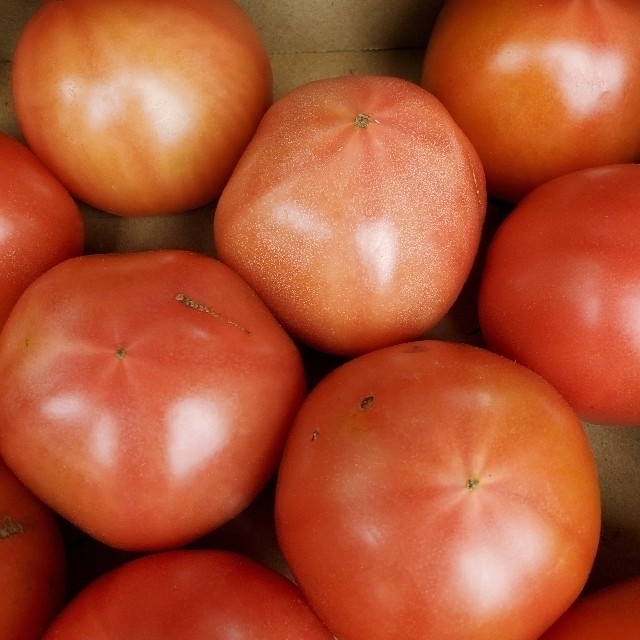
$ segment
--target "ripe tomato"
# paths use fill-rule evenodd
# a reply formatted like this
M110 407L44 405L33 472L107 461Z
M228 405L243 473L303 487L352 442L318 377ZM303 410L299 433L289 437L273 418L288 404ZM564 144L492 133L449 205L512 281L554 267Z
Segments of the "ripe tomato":
M68 192L27 147L9 135L0 132L0 327L21 293L38 276L59 262L81 254L84 247L84 224L78 207Z
M240 277L223 264L207 256L179 250L162 250L138 253L83 256L63 262L36 280L18 301L0 336L0 453L19 478L56 511L100 541L124 549L147 549L177 546L198 537L239 513L259 492L275 470L288 429L305 391L304 371L298 349L256 295Z
M98 578L71 601L50 627L42 640L82 640L89 638L102 640L187 638L191 640L222 640L259 638L263 640L281 640L288 638L311 640L332 640L332 636L307 605L295 585L277 572L238 554L211 550L178 550L148 555L134 560Z
M279 471L275 507L276 529L282 550L294 578L317 613L340 640L391 640L413 638L496 640L535 640L578 596L588 577L599 541L600 501L597 471L586 435L575 413L550 384L520 365L472 345L430 340L397 345L356 357L329 374L308 394L290 432Z
M569 2L535 2L528 0L448 0L439 15L425 53L422 84L441 100L473 143L484 165L489 194L515 202L535 187L559 175L587 167L634 161L640 157L640 120L637 116L637 105L640 99L640 4L634 0L581 0Z
M585 421L611 425L640 425L640 324L640 228L638 224L638 202L640 198L640 166L627 164L587 169L559 177L539 187L520 202L495 233L488 250L479 294L479 320L486 343L494 350L531 368L554 384Z
M18 41L12 64L12 86L15 115L28 144L75 196L100 209L124 215L175 213L202 205L218 196L232 169L271 100L272 80L270 64L258 32L233 0L62 0L43 3L26 25Z
M62 606L64 597L66 564L62 539L57 523L49 509L30 492L24 486L0 460L0 567L0 594L0 637L4 640L40 640L44 631Z
M484 175L475 151L440 103L420 87L405 80L389 77L347 76L303 84L278 100L265 116L221 195L214 217L214 238L217 255L248 281L292 335L320 351L349 356L424 334L448 312L467 278L477 250L486 208Z
M636 640L640 629L640 576L604 587L577 600L554 624L546 633L541 636L540 640L601 640L611 638L617 640Z

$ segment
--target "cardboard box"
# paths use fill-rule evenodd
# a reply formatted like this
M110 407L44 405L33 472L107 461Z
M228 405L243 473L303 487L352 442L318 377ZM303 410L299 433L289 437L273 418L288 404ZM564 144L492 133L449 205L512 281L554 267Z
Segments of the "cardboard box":
M424 48L442 0L397 0L393 3L383 0L297 0L291 2L271 0L238 0L261 33L270 55L273 69L275 98L303 82L329 76L348 74L390 74L418 81ZM635 475L640 468L640 429L624 429L585 425L598 463L603 497L603 522L602 543L588 588L592 589L640 572L640 484ZM123 219L83 206L87 227L87 252L127 251L162 247L185 248L212 254L211 221L212 205L189 213L159 218ZM9 84L12 52L20 30L39 4L39 0L0 0L0 127L3 131L20 136L11 107ZM264 526L264 505L262 501L256 508L219 533L216 542L245 540L255 550L255 539L264 534L265 558L278 565L272 530ZM451 314L432 335L461 340L475 324L473 281ZM535 482L536 478L522 478L523 482ZM460 330L461 322L467 329Z

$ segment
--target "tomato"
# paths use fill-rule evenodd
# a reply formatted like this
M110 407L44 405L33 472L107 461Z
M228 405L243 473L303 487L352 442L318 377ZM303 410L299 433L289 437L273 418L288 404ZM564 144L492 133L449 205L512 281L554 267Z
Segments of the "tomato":
M218 257L244 276L291 334L319 351L350 356L422 335L439 321L451 307L466 280L477 251L486 209L484 174L474 149L438 101L417 85L398 78L379 76L346 76L305 83L279 99L266 114L222 193L214 215L214 242Z
M82 253L85 239L84 223L77 205L69 193L28 148L11 136L0 132L0 327L21 293L38 276L57 263Z
M441 100L474 145L484 165L489 193L496 197L515 202L538 185L562 174L588 167L636 161L640 156L640 120L637 116L637 105L640 99L640 4L632 0L581 0L569 2L534 2L527 0L447 0L437 19L425 52L421 83Z
M2 461L0 461L0 565L3 569L0 573L0 636L5 640L40 640L44 631L64 604L66 563L62 537L56 521L51 511L19 482Z
M636 392L640 385L640 327L637 320L640 313L640 229L638 225L637 204L640 197L640 165L627 164L587 169L556 178L530 193L506 218L493 237L488 250L479 295L479 320L486 343L494 350L538 372L556 386L585 421L619 426L640 424L640 398Z
M179 250L160 250L126 254L86 255L61 263L36 280L18 301L0 336L0 453L14 472L34 493L71 522L102 542L121 549L143 550L179 546L222 524L244 509L268 481L276 467L288 428L305 392L304 371L299 350L248 285L228 267L208 256Z
M429 340L395 345L354 358L327 375L307 396L291 429L281 463L276 488L275 517L278 540L294 578L316 612L340 640L404 640L412 638L495 640L535 640L576 598L586 582L598 547L600 523L600 500L597 471L587 437L573 410L551 385L528 369L479 347L458 343Z
M608 638L619 640L636 640L640 626L640 575L623 581L606 586L579 599L565 612L539 640L601 640Z
M235 553L207 550L177 550L152 554L132 561L100 577L71 601L45 634L43 640L78 640L88 638L98 640L185 638L192 640L221 640L259 638L263 640L282 640L287 637L308 640L333 640L331 636L305 602L295 585L278 573L254 561Z
M201 206L217 197L271 99L272 77L270 64L258 31L233 0L62 0L43 3L24 27L15 50L11 71L13 102L18 124L31 148L76 197L100 209L123 215L175 213Z

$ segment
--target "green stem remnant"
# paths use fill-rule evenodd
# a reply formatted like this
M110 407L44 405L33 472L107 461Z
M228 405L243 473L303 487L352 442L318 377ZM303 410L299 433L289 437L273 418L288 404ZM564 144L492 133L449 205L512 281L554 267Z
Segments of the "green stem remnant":
M188 307L210 315L215 318L223 321L239 329L247 335L252 335L252 333L229 318L218 313L205 305L190 298L179 292L174 299Z

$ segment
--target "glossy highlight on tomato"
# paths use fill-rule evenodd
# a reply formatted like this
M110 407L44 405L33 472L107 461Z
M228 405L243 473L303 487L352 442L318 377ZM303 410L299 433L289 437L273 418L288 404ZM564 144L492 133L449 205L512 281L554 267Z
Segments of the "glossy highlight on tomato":
M299 350L250 287L223 263L203 255L177 249L133 253L86 255L61 263L36 280L20 298L0 335L0 453L17 476L46 503L86 533L110 546L133 550L151 550L184 545L234 517L255 498L275 470L288 429L305 391L305 375Z
M478 313L483 336L490 348L525 365L550 381L572 405L583 420L603 425L634 426L640 424L640 334L640 229L638 223L638 203L640 199L640 165L624 164L582 170L561 176L535 189L506 218L492 238L484 265L479 294Z
M576 0L569 2L534 2L530 0L447 0L438 16L425 52L421 84L441 100L474 145L484 165L489 194L515 203L540 184L565 173L594 166L637 161L640 157L640 120L637 116L637 105L640 97L640 5L634 0Z
M269 58L257 30L234 0L62 0L43 3L22 29L12 61L12 91L14 112L21 130L30 147L76 197L101 210L127 216L178 213L207 204L217 197L272 98L272 75Z
M417 337L434 327L451 307L468 276L478 248L486 210L486 195L483 169L472 146L442 105L425 90L407 80L384 76L344 76L307 83L282 96L267 112L221 195L213 218L216 255L250 283L286 329L300 341L320 351L349 356Z
M587 580L598 548L601 516L598 473L588 439L574 410L548 382L524 367L491 352L465 344L427 340L391 346L354 358L327 375L307 396L289 434L277 479L275 513L278 539L293 576L311 605L340 640L405 640L409 638L496 640L535 640L579 595Z

